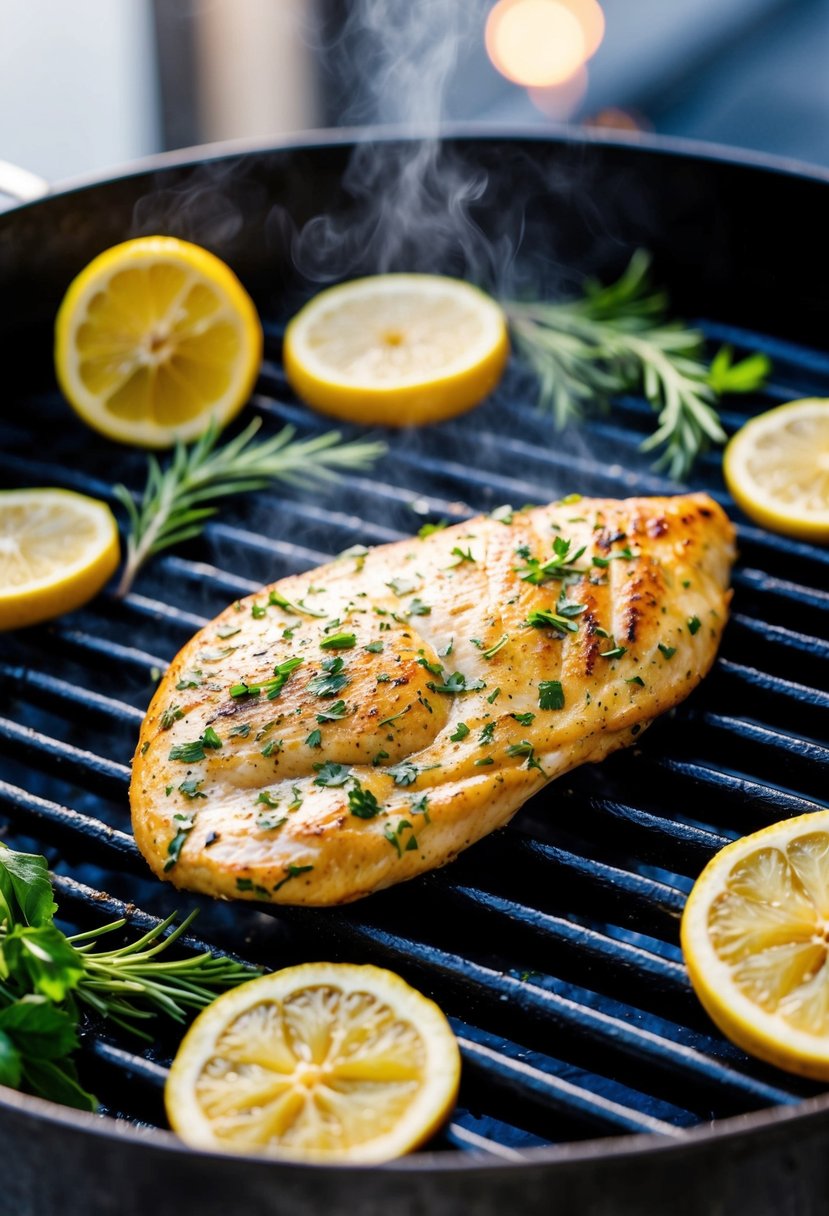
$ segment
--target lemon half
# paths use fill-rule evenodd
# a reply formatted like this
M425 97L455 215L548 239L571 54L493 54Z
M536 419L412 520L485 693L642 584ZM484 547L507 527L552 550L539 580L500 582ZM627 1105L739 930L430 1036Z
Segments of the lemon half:
M84 421L111 439L157 449L198 437L213 419L221 429L237 413L250 395L262 357L262 329L253 302L229 267L205 249L173 237L151 236L129 241L109 249L94 259L73 281L61 305L56 321L55 366L62 392Z
M732 496L749 517L771 530L802 539L822 542L829 541L829 399L802 399L771 410L751 420L736 433L727 446L724 458L725 479Z
M727 846L712 859L691 891L680 926L682 947L691 982L705 1009L724 1034L749 1053L789 1071L822 1080L829 1080L829 815L829 811L800 816L774 825Z
M77 608L97 594L116 569L120 554L117 526L113 515L106 503L66 490L38 488L0 492L0 630L13 629L38 623Z
M187 1142L198 1147L303 1160L371 1163L389 1160L423 1143L442 1123L455 1102L461 1061L456 1040L440 1009L391 972L371 966L311 962L262 977L222 995L197 1017L181 1045L170 1070L165 1097L170 1126Z
M499 382L510 350L504 311L489 296L466 282L446 277L416 274L386 274L352 281L321 292L296 315L285 330L284 361L287 377L299 396L323 412L355 423L402 426L440 421L460 413L479 403Z

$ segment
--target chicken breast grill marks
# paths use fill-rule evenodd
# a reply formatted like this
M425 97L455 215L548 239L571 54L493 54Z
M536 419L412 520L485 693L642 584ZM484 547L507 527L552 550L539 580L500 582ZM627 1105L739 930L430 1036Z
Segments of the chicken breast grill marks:
M667 498L577 501L472 520L427 536L390 544L279 582L231 606L189 641L172 663L149 706L134 759L131 798L135 839L154 872L179 886L219 896L313 905L345 902L444 864L509 818L543 784L584 762L594 761L627 744L658 715L681 701L709 670L726 620L734 547L732 526L719 506L703 494Z

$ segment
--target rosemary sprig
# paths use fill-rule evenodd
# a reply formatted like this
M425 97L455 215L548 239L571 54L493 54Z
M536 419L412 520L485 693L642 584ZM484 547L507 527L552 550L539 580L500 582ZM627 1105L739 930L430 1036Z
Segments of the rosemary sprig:
M650 285L650 255L641 250L634 254L626 270L615 283L605 286L592 281L586 284L583 298L566 302L510 302L505 305L516 347L538 377L540 407L552 412L557 428L582 419L592 404L606 405L612 395L640 389L657 413L657 429L641 445L643 451L661 449L656 467L666 469L674 479L686 476L697 456L711 444L724 444L726 436L715 409L720 395L727 392L750 392L764 384L771 362L760 353L734 364L728 347L718 352L710 367L705 359L703 334L676 322L668 322L668 296Z
M187 931L197 914L196 909L170 932L166 932L177 918L174 913L135 941L117 949L105 951L96 949L100 937L125 927L126 921L121 919L67 939L81 958L83 972L74 991L74 996L114 1023L148 1041L154 1039L137 1024L160 1012L179 1022L185 1020L188 1010L200 1009L210 1003L218 993L254 977L258 973L226 957L214 956L207 952L183 958L159 960L159 956Z
M170 464L163 470L155 456L149 456L146 484L138 504L124 485L115 486L115 492L128 513L130 525L125 566L116 594L120 597L127 595L140 568L151 556L178 543L200 535L208 518L216 513L215 499L266 488L274 480L301 486L332 479L339 469L364 469L385 452L385 445L375 442L340 442L340 432L333 431L306 440L296 440L294 427L288 425L268 440L253 442L262 420L256 418L238 436L218 448L219 430L213 423L190 448L177 443Z

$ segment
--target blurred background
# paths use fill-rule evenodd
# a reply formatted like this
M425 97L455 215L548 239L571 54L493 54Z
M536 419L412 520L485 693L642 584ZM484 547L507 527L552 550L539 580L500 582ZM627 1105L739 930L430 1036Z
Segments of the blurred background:
M660 132L766 151L829 166L829 0L129 0L127 0L0 0L0 156L55 181L115 166L149 153L223 139L277 140L307 129L362 123L399 123L421 128L456 119L543 129L563 123Z

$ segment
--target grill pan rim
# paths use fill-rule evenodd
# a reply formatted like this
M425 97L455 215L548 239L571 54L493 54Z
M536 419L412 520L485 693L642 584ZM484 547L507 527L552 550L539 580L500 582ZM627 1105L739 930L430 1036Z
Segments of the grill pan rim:
M374 143L417 142L432 138L486 143L513 139L543 145L623 148L633 153L724 163L829 185L829 169L787 158L700 141L646 134L576 132L569 128L503 127L479 123L451 123L432 133L396 127L320 129L277 141L243 140L223 141L141 158L102 173L90 174L56 183L44 197L2 208L0 220L54 199L144 174L197 166L242 157L347 147L368 139ZM325 1165L326 1174L352 1177L386 1173L405 1175L414 1171L462 1175L471 1172L527 1171L540 1167L563 1167L585 1162L625 1162L643 1155L682 1156L703 1152L708 1144L737 1143L747 1138L771 1137L779 1128L792 1126L806 1133L829 1119L829 1092L791 1105L780 1105L676 1130L672 1137L648 1132L588 1139L549 1146L513 1149L514 1160L454 1150L418 1153L382 1166ZM320 1166L264 1158L260 1156L194 1150L165 1129L132 1126L129 1122L75 1110L0 1085L0 1111L23 1114L58 1130L69 1129L110 1142L150 1145L157 1150L221 1165L232 1162L288 1172L295 1178L320 1170Z
M526 126L459 121L442 125L438 131L391 125L366 127L324 128L302 131L279 140L233 139L148 155L106 169L63 179L49 185L48 192L39 198L16 203L0 209L0 218L34 207L53 198L87 190L147 173L196 166L232 158L351 146L360 143L383 143L466 140L480 142L511 140L531 143L614 148L729 164L822 183L829 185L829 169L809 162L752 149L734 148L715 142L649 133L600 132L551 124L542 130L532 125Z

